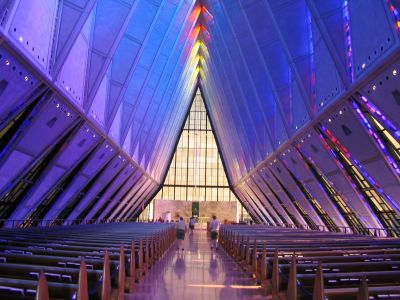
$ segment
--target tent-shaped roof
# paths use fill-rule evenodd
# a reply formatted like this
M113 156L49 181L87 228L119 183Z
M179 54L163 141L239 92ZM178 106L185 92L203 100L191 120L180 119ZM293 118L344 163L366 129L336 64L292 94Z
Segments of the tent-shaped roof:
M388 210L398 211L399 191L398 160L392 152L379 149L379 135L370 132L364 117L358 113L351 101L360 101L361 108L384 117L380 124L397 139L399 94L396 87L399 46L400 3L396 0L386 1L243 0L233 1L201 0L84 0L40 1L0 1L0 79L2 150L0 160L0 198L11 205L2 218L24 219L29 218L131 218L159 189L165 176L189 106L197 88L202 89L220 147L230 185L244 203L259 200L267 207L273 207L284 216L291 213L290 195L299 199L301 207L317 224L324 225L319 210L308 201L300 185L306 185L312 197L318 200L337 225L347 225L332 199L301 156L312 158L322 174L350 204L367 226L383 226L364 197L330 152L329 144L321 137L328 132L343 145L368 178L377 170L386 170L371 180L377 191L387 196ZM24 192L13 194L22 184ZM91 140L83 138L83 134L90 134ZM25 181L34 182L29 186L23 186ZM98 156L103 163L94 163Z

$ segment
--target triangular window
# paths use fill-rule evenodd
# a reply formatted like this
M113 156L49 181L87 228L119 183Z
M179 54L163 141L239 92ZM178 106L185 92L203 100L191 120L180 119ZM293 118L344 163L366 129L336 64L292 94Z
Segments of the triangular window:
M238 215L239 219L248 217L247 213L242 208L235 195L231 192L211 124L204 102L203 98L199 90L198 90L187 115L185 123L165 180L163 187L154 199L157 200L174 200L200 202L207 201L234 201L238 203ZM149 207L151 211L154 204L153 200ZM151 218L152 213L147 211ZM146 209L143 213L146 214Z

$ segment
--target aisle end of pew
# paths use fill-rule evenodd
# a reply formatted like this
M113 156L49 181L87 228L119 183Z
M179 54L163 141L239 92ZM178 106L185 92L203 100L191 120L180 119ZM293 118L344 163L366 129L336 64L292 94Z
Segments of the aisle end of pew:
M258 270L257 269L257 241L258 240L254 239L253 245L253 249L252 266L252 270L255 276L256 276Z
M131 293L135 290L134 289L136 274L136 261L135 244L133 240L132 239L131 246L131 250L130 265L130 269L129 288L129 293Z
M275 249L274 254L273 264L272 277L272 291L273 297L278 295L279 293L280 284L279 281L279 253L278 249Z
M103 273L102 292L102 296L101 294L102 300L110 300L111 298L111 287L110 268L110 263L108 250L105 251L104 260Z
M77 296L77 300L89 300L88 286L87 269L84 257L81 257L80 267L79 276L78 289Z
M287 299L290 300L296 300L297 298L297 260L295 252L294 251L292 257L291 261L289 274L287 292Z
M318 264L317 268L316 275L314 283L313 292L313 300L325 300L324 285L324 281L322 264L321 261Z
M144 240L140 239L139 244L139 258L138 273L138 277L137 275L139 282L142 278L143 272L143 241Z
M267 271L268 273L266 262L266 241L264 240L263 244L261 260L260 265L260 275L261 283L264 283L267 278Z
M150 258L149 254L150 250L149 248L150 246L149 239L147 238L146 237L145 250L145 255L144 270L146 275L149 270L150 266L150 260L149 262Z
M46 277L43 271L41 271L39 275L39 279L36 294L36 300L49 300L49 296L48 285Z
M363 276L360 287L359 288L357 296L357 300L368 300L369 298L369 294L367 280L365 276Z
M250 239L248 236L246 244L245 265L246 267L250 265Z

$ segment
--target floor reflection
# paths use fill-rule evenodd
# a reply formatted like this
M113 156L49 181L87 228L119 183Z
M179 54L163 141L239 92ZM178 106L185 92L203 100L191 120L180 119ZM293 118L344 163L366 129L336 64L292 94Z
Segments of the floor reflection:
M170 248L169 252L151 269L149 273L141 283L137 285L135 293L126 296L126 299L160 299L165 300L188 299L192 300L199 299L205 299L209 300L216 299L262 299L261 292L250 278L241 272L235 262L220 249L218 252L210 250L209 245L205 231L197 230L192 235L188 235L184 242L185 251L178 251L174 246Z
M209 265L209 271L210 279L213 281L217 281L218 275L218 262L216 258L216 254L212 252Z
M174 268L175 273L178 279L181 280L185 273L186 269L184 255L184 251L178 251L178 253L175 261Z

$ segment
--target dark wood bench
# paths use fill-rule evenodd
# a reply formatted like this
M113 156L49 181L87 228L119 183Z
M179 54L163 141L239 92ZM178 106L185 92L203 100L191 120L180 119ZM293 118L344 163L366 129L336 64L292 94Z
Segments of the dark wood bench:
M378 291L380 287L395 287L400 284L400 239L386 238L304 230L300 229L285 229L262 226L225 225L221 227L220 240L225 251L232 256L248 271L253 272L258 281L262 283L268 293L272 293L276 296L292 298L296 295L303 299L312 299L313 295L319 299L324 299L324 293L335 295L336 299L340 299L341 290L344 298L348 294L353 296L360 292L361 286L364 285L364 293L369 288ZM286 289L288 293L283 293L281 289ZM318 298L317 294L322 296Z
M111 294L114 287L114 295L121 297L126 290L132 290L135 281L140 280L145 273L168 248L175 238L174 226L170 224L155 224L120 223L114 224L79 225L71 227L66 226L49 228L7 229L0 231L0 299L34 298L38 286L49 293L51 298L60 299L70 299L76 295L78 289L92 299L99 299L105 294Z

